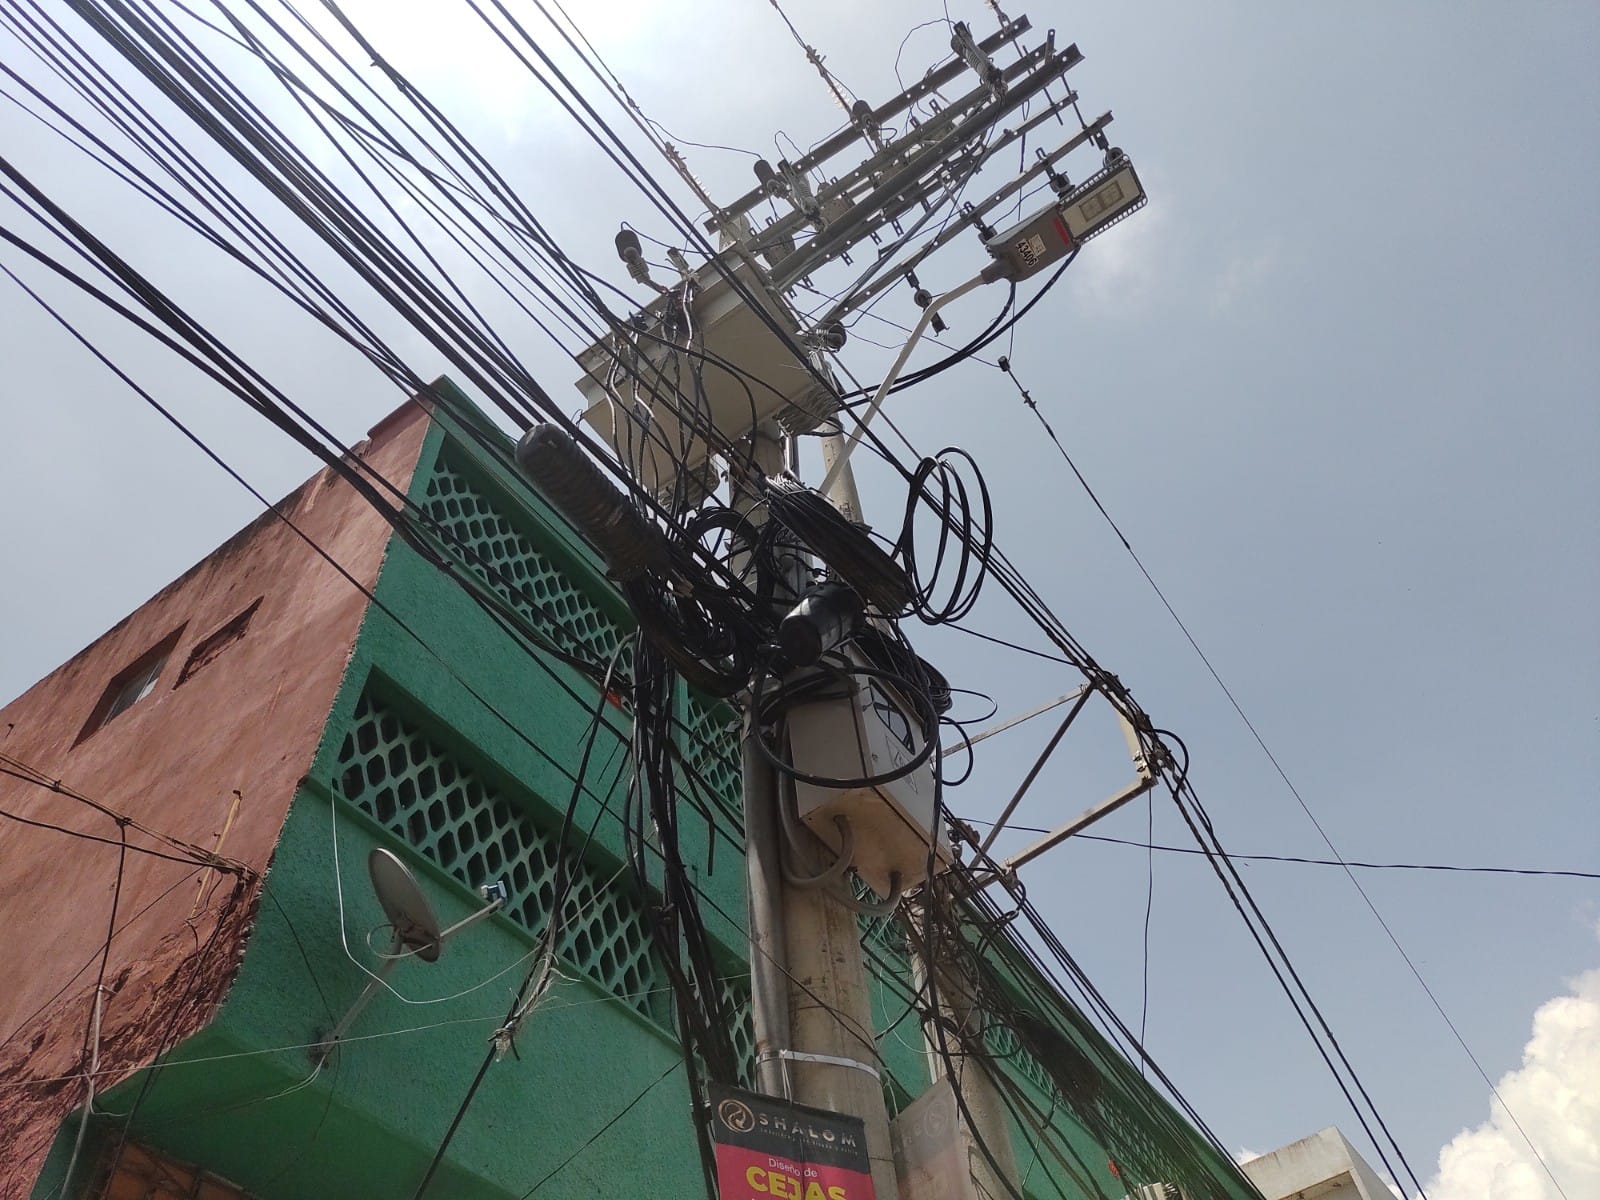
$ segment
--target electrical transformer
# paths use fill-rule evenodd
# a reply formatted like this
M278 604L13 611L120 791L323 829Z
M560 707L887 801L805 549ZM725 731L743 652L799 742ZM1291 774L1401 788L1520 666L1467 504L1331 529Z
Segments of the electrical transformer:
M816 430L838 407L838 398L818 385L809 364L795 357L792 344L801 337L795 317L769 293L749 264L718 261L697 271L686 312L681 289L654 299L621 331L610 333L576 357L585 374L576 382L589 404L583 417L645 488L660 495L672 492L682 471L705 477L715 445L738 440L770 417L790 433ZM683 422L684 411L692 411L698 427ZM703 491L715 487L714 473L706 477ZM717 434L708 443L706 427L714 428ZM686 410L679 390L691 398Z
M796 781L796 795L799 818L835 852L843 847L835 816L846 817L853 833L853 864L859 876L882 898L894 891L891 875L898 875L903 887L913 887L925 878L936 811L933 772L928 761L900 777L875 785L828 787ZM850 676L850 695L796 703L787 714L792 759L814 777L849 781L890 775L915 759L925 746L921 726L913 707L892 688L869 676ZM943 870L951 858L950 842L941 826L934 851L934 871Z

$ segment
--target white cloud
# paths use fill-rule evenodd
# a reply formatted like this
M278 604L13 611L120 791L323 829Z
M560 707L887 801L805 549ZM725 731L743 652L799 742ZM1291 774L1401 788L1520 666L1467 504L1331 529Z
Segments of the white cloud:
M1240 1166L1256 1158L1260 1157L1260 1153L1249 1149L1241 1148L1234 1152L1234 1162Z
M1171 286L1175 269L1172 210L1153 203L1086 245L1069 274L1074 301L1092 312L1125 316L1142 313L1158 292L1157 284Z
M1236 254L1226 263L1213 288L1211 299L1212 310L1219 313L1228 311L1276 274L1283 264L1284 257L1280 244L1272 242L1253 250Z
M1555 1176L1568 1199L1600 1196L1600 969L1580 975L1569 994L1552 999L1537 1009L1521 1067L1506 1074L1496 1086L1505 1104L1493 1103L1491 1119L1474 1129L1463 1131L1440 1151L1438 1172L1426 1189L1430 1200L1559 1200L1560 1195L1505 1109L1510 1109Z
M564 138L580 143L581 137L523 60L540 62L513 27L492 5L482 7L489 20L481 19L465 6L430 0L344 0L340 8L385 59L470 133L493 135L515 144L536 130L543 143ZM586 33L594 37L609 58L648 35L651 7L642 0L589 0L573 7ZM599 91L548 24L508 6L524 29L585 91ZM365 60L333 17L313 4L307 18L359 65Z

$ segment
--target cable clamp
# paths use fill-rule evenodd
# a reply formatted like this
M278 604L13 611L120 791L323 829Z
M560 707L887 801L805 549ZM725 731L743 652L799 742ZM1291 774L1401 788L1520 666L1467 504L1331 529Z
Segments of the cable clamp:
M876 1080L880 1078L879 1071L875 1065L844 1057L822 1054L807 1053L790 1049L777 1049L758 1056L757 1063L774 1059L843 1067L863 1071Z

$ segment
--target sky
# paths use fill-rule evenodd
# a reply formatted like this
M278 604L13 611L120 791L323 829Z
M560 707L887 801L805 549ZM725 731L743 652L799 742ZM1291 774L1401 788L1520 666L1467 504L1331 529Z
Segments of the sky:
M1003 374L974 362L893 399L885 413L921 449L960 444L982 464L993 494L998 541L1081 640L1191 752L1194 784L1232 852L1330 857L1307 809L1348 860L1597 870L1600 859L1600 403L1600 242L1592 227L1600 85L1588 54L1600 36L1600 9L1579 3L1248 6L1223 2L1012 7L1085 53L1071 81L1141 171L1150 206L1092 243L1006 346L1014 372L1283 770L1276 768ZM1552 1200L1559 1195L1522 1141L1531 1138L1570 1200L1600 1192L1600 888L1591 880L1391 870L1358 874L1388 931L1339 868L1257 861L1240 868L1433 1200ZM254 516L258 506L1 274L9 458L1 475L0 697L18 694ZM1203 860L1077 839L1023 870L1030 895L1125 1019L1144 1017L1149 1049L1229 1148L1262 1153L1336 1123L1364 1150L1359 1128ZM571 10L644 113L670 131L711 193L728 199L751 185L749 150L774 159L833 130L842 116L771 6L592 2ZM666 224L520 68L487 40L464 5L345 4L385 52L455 117L577 260L626 287L610 241L621 221L666 238ZM0 97L0 153L186 302L290 394L350 441L403 399L387 382ZM9 245L0 257L270 496L285 493L315 466L308 456L141 337L57 286ZM853 92L879 103L927 67L947 51L942 3L789 5L794 23ZM1015 820L1049 827L1101 798L1127 770L1110 716L1090 712L1051 760ZM913 635L951 680L1018 714L1074 686L1059 670L940 628ZM1046 717L988 741L953 807L976 820L994 816L1051 730ZM569 351L481 296L551 393L581 406ZM1132 805L1091 832L1172 846L1190 840L1171 804ZM844 361L865 380L881 372L904 333L869 318L854 328ZM892 533L904 497L882 465L860 462L865 510ZM985 259L972 238L957 240L920 274L936 293L972 275ZM988 288L948 309L950 346L986 326L1000 301ZM447 367L422 339L374 309L374 317L424 378ZM969 625L1026 640L1027 626L991 588ZM262 77L239 68L276 116L314 147L314 131ZM0 27L0 61L42 88L50 78ZM987 8L955 0L949 14L991 29ZM290 220L242 183L239 193L285 230ZM915 311L898 295L880 311L901 324ZM0 226L36 233L1 199ZM359 286L329 261L326 278L359 297Z

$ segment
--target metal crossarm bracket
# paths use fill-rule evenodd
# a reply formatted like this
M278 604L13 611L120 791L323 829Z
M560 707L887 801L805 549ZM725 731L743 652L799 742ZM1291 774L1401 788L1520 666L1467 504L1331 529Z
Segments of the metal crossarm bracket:
M1002 873L1012 873L1096 821L1149 791L1160 778L1150 767L1144 747L1136 730L1119 711L1118 715L1136 772L1135 781L1043 837L1024 850L1006 859L1001 865Z

